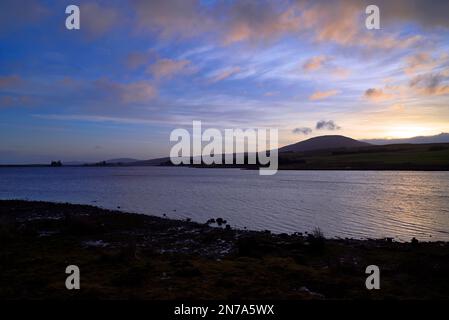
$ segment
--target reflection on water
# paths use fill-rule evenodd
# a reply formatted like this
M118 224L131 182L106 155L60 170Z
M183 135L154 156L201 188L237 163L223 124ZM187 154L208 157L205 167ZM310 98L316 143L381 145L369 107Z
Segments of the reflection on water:
M305 232L319 226L328 237L347 237L366 238L394 237L407 242L413 237L425 240L449 240L449 172L304 171L280 171L274 176L259 176L257 171L226 169L205 169L145 167L141 168L0 168L0 199L27 199L92 204L108 208L120 206L121 210L179 218L189 217L196 221L203 222L213 217L222 217L234 226L258 230L267 229L277 232Z

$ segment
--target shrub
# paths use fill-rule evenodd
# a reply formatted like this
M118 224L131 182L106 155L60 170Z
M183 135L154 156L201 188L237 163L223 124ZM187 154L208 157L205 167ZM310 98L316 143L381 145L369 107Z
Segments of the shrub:
M310 245L310 248L313 253L321 253L324 251L325 247L325 238L323 233L319 227L318 227L313 230L311 234L309 234L307 239Z

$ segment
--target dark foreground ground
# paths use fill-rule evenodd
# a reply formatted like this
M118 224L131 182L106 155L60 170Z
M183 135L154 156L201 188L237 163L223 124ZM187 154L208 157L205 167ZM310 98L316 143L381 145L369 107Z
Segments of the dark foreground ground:
M0 201L0 299L190 299L410 299L449 299L449 243L397 243L384 240L331 240L322 238L318 231L310 235L274 235L267 232L239 231L182 221L105 210L90 206L18 201ZM381 272L381 289L369 291L365 288L365 267L371 264L379 265ZM66 290L65 285L65 267L76 264L81 270L81 290Z

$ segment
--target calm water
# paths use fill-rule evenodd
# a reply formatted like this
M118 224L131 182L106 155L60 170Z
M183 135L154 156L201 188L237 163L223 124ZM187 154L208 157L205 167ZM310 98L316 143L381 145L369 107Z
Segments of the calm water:
M190 217L193 221L203 222L213 217L222 217L234 226L256 230L267 229L277 232L305 232L319 226L327 237L393 237L406 242L413 237L425 240L449 240L449 172L296 171L282 171L274 176L259 176L257 171L230 169L196 169L186 168L135 167L129 168L0 168L0 199L22 199L54 201L90 204L113 209L120 205L120 210L178 218Z

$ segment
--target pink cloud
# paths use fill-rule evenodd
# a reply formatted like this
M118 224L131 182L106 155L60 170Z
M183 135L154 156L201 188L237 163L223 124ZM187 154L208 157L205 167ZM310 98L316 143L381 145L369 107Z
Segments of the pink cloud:
M220 71L213 76L211 80L212 83L219 82L225 80L238 73L241 71L240 67L231 67L233 68L228 68Z
M100 5L94 2L88 2L80 5L81 17L80 26L82 31L86 33L89 38L96 38L102 36L116 27L118 23L123 24L125 19L124 15L120 13L119 9L112 6L104 5L100 6Z
M0 76L0 88L9 88L14 87L18 85L23 82L21 77L15 75L11 75L9 76Z
M118 100L124 104L142 103L150 101L157 96L157 91L155 87L151 84L145 81L140 81L128 83L122 83L111 81L107 79L99 79L94 82L96 89L97 93L101 94L114 101Z
M277 7L275 2L265 1L263 3L251 1L238 1L233 3L227 3L220 11L224 13L228 18L223 25L219 26L223 33L223 42L226 44L231 44L236 42L247 41L267 42L286 34L299 31L301 27L301 22L299 18L299 13L295 5L288 6L281 10Z
M157 79L165 78L169 78L177 74L183 74L193 72L190 61L186 60L179 60L165 59L165 58L157 61L149 67L147 71L151 74Z
M145 52L132 52L127 55L125 63L126 67L132 70L134 70L147 64L153 59L157 57L156 53L152 51L149 51Z
M318 91L312 94L309 98L309 100L320 100L325 99L336 95L340 92L337 90L331 90L327 91Z
M135 103L146 102L155 98L157 92L155 88L150 84L149 84L144 81L141 81L128 84L123 84L119 86L121 90L121 98L124 103Z
M420 52L422 53L413 54L415 55L406 58L406 67L404 70L406 74L413 74L417 72L429 70L433 69L433 66L434 68L436 64L435 62L429 53L425 52Z
M131 3L135 11L137 28L144 31L149 30L157 33L163 38L182 38L191 37L208 32L215 23L213 18L205 11L208 11L200 6L199 1L193 0L169 0L159 1L137 0L132 0Z
M319 56L316 56L309 59L303 64L303 70L308 71L315 71L320 69L324 67L327 62L328 62L329 58L323 55Z

